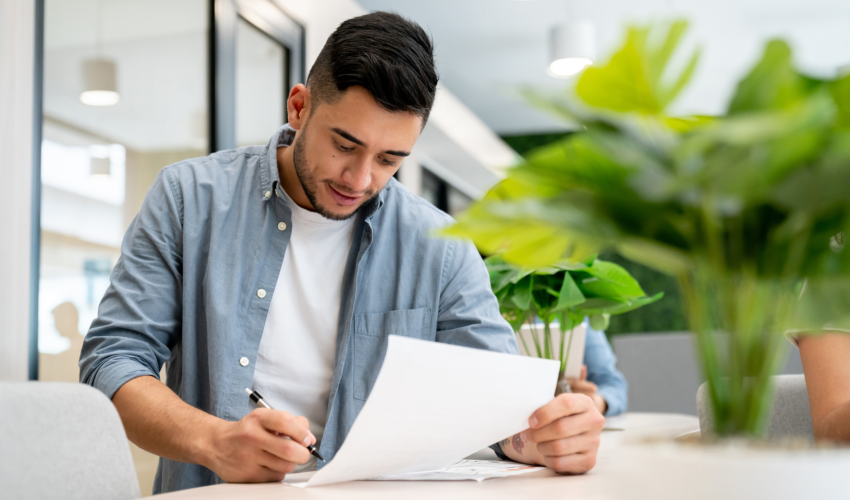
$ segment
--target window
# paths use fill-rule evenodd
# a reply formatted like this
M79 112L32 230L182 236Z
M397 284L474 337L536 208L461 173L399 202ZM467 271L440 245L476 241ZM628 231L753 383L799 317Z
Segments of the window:
M453 217L465 210L471 204L472 199L437 176L424 168L422 169L421 190L421 196L435 206Z

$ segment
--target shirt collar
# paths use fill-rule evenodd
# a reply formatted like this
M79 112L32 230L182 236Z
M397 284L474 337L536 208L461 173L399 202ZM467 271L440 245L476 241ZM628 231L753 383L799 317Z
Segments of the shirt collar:
M280 185L280 181L277 160L277 149L280 147L287 147L291 145L295 139L296 131L288 124L284 124L272 136L267 146L268 152L267 162L269 168L262 170L262 187L265 201L272 197L265 197L265 192L282 194L283 189ZM391 178L387 185L381 191L376 198L369 202L360 209L362 216L368 220L383 206L387 187L394 181Z

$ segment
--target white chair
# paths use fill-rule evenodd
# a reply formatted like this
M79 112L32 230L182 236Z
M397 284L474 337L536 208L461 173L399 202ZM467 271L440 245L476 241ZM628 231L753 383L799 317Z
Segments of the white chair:
M810 407L804 375L779 375L773 377L774 393L774 401L766 434L768 438L780 439L785 438L801 438L813 440L813 431ZM710 410L710 400L705 382L700 387L697 393L697 404L701 433L704 435L714 429L713 414Z
M137 499L141 496L126 435L118 414L111 402L103 393L86 385L69 383L27 382L0 382L0 497L12 499L53 499L122 500Z

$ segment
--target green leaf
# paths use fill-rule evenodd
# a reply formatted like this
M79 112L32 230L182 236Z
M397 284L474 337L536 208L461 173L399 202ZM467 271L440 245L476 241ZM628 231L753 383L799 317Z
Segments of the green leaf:
M591 267L581 271L577 271L574 276L586 273L594 278L585 278L580 282L579 287L591 296L626 300L646 295L637 281L623 268L613 263L597 260Z
M569 272L565 272L557 303L554 309L556 311L562 311L582 303L586 300L584 296L579 289Z
M687 29L688 23L682 19L671 23L663 41L660 47L656 51L652 52L647 51L646 62L648 69L648 77L650 81L659 82L670 59Z
M590 299L586 302L578 306L576 309L582 311L584 315L602 314L615 315L626 313L655 302L663 298L663 291L651 296L647 296L620 302L604 299Z
M529 310L531 304L532 298L533 276L526 276L516 283L513 294L511 297L512 302L519 308L524 311Z
M663 110L654 94L643 58L644 46L647 34L645 29L631 28L628 32L626 43L611 59L606 66L591 66L584 71L576 87L576 92L583 101L591 106L608 109L619 112L641 112L655 115Z
M589 317L589 322L592 329L599 331L603 331L608 328L610 316L606 314L595 314Z
M845 127L850 127L850 74L844 75L844 77L830 83L829 90L836 105L839 117L838 124Z
M660 93L659 99L664 107L668 106L681 92L685 87L692 77L695 71L701 56L701 50L697 49L674 84L670 87L662 90Z
M761 59L745 78L739 82L738 86L729 106L729 114L776 109L781 109L797 102L806 96L811 89L806 80L795 71L792 62L791 49L783 40L771 40L766 46Z
M602 66L591 66L584 71L576 87L576 93L588 105L621 113L641 113L658 116L675 99L691 78L699 59L699 50L689 58L687 65L676 75L670 75L669 63L687 28L687 22L681 20L668 24L666 29L649 27L645 28L632 27L628 30L626 42L612 57L608 63ZM661 38L660 44L653 43L656 38ZM671 85L665 80L673 80Z

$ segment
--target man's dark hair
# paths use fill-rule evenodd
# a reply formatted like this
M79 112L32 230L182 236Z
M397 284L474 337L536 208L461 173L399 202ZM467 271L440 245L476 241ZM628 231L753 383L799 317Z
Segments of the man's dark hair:
M385 12L377 12L345 20L329 38L311 69L306 83L316 105L322 102L335 102L343 91L352 86L362 86L370 93L378 104L390 111L414 113L422 118L424 127L434 101L438 79L433 57L433 45L431 39L419 25L397 14Z

